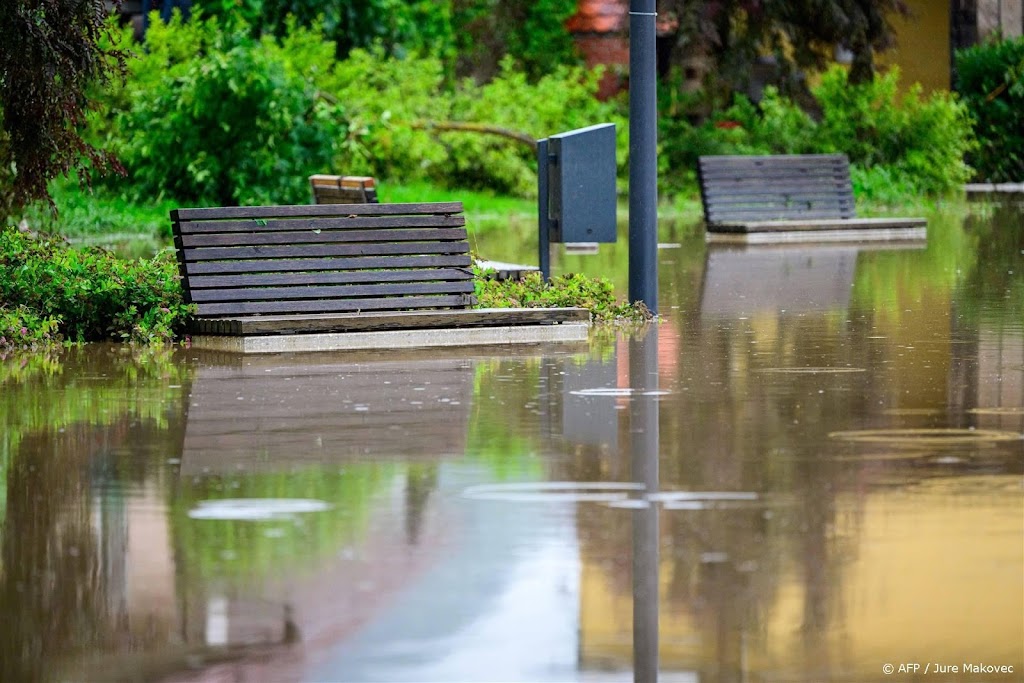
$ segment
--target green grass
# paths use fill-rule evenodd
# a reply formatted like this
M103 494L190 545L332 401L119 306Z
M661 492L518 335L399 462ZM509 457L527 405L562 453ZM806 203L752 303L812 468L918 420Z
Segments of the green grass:
M378 191L380 201L390 203L462 201L467 217L479 219L514 216L535 218L537 213L536 200L496 195L492 193L459 189L440 188L424 183L414 183L402 185L396 185L384 182L379 184Z
M112 192L101 188L91 190L81 187L76 180L62 178L51 182L50 189L57 211L55 216L46 205L41 203L29 207L21 217L32 230L53 234L59 234L75 241L92 242L145 237L152 239L170 240L169 211L177 206L173 201L164 200L143 204L132 203Z

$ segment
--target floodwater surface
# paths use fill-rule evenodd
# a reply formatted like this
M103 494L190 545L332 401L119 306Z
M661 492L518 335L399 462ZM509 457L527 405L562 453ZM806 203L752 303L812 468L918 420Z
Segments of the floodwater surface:
M653 681L722 682L1023 681L1024 665L1024 229L1019 210L931 218L928 244L718 248L665 225L659 258L661 323L632 334L600 332L587 344L419 351L250 356L94 345L53 356L12 357L0 364L0 681L486 682ZM556 266L610 276L624 292L625 243L590 257L557 257ZM489 257L511 261L531 258L519 248Z

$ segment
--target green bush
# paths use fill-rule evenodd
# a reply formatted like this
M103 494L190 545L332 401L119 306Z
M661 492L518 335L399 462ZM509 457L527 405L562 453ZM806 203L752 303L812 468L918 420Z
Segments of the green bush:
M634 304L616 301L612 285L608 280L579 274L569 274L554 276L546 284L538 272L528 273L520 280L500 280L489 278L487 271L477 271L475 281L478 306L484 308L496 308L579 307L588 309L596 322L614 322L641 323L651 320L653 316L641 301Z
M0 229L0 305L4 310L2 324L9 326L19 323L26 329L24 337L53 338L58 335L72 342L92 341L110 339L124 341L169 341L181 331L189 309L183 304L176 263L172 251L166 250L151 259L123 260L104 250L96 248L74 249L62 241L36 237L13 228ZM1 333L7 338L10 328Z
M923 99L920 86L914 86L902 97L897 96L898 69L877 77L870 83L849 85L846 70L838 66L826 72L813 92L821 112L817 120L772 88L766 88L763 100L756 106L739 94L729 108L716 114L697 127L678 117L662 122L663 169L675 182L693 182L698 156L716 154L775 154L844 153L850 158L857 195L874 198L893 197L893 187L910 195L947 193L960 187L972 173L963 157L974 145L967 109L955 96L939 92Z
M346 135L341 108L318 98L311 84L292 70L272 40L257 41L238 34L220 34L212 21L188 27L173 24L168 27L157 27L146 36L148 52L134 59L129 66L133 73L126 92L127 110L117 116L115 149L126 168L136 198L170 197L196 205L241 205L308 202L307 175L330 170L336 143Z
M440 57L390 57L382 50L353 50L345 60L334 60L334 45L315 31L291 26L282 38L252 39L243 27L225 31L215 18L186 22L152 23L143 52L130 60L128 85L101 93L105 113L92 119L93 136L116 150L128 169L127 194L134 199L169 198L200 205L308 202L307 175L319 172L374 175L391 182L428 181L439 186L481 189L524 196L535 194L535 154L530 146L507 136L451 129L450 124L476 124L536 138L605 121L617 123L621 140L618 162L625 167L626 127L618 105L594 99L599 73L568 67L557 69L533 83L507 59L494 80L482 86L469 79L452 84Z
M1018 182L1024 179L1024 36L1013 39L978 45L956 52L956 88L974 120L975 132L980 144L969 157L979 179L990 182Z
M783 96L773 87L767 87L760 105L755 105L744 96L738 95L731 106L699 125L691 125L684 118L663 118L661 127L662 147L659 157L660 174L665 180L667 189L677 189L696 183L696 172L699 156L741 154L749 155L810 153L816 150L815 130L816 125L813 119L797 105Z
M48 347L60 343L59 320L52 317L43 317L24 306L20 306L9 308L0 303L0 360L13 350L27 350L32 351Z
M350 172L363 172L402 182L426 180L441 186L488 190L527 197L536 193L536 166L534 150L522 142L498 135L448 130L444 124L452 122L481 124L538 138L597 123L616 123L619 136L619 164L625 165L626 124L616 104L599 102L595 97L599 74L572 67L559 68L531 84L524 73L515 69L511 60L504 60L500 73L483 87L467 79L447 88L442 63L437 58L397 59L375 52L356 50L321 81L321 87L345 105L351 134L339 156L337 166Z
M902 98L898 96L899 70L894 68L869 83L850 85L845 69L834 67L824 74L821 83L813 92L822 110L822 117L818 127L818 147L823 152L846 152L852 164L868 169L882 166L920 193L940 194L959 189L973 172L964 159L974 143L967 107L953 95L937 91L924 100L919 84L913 85Z

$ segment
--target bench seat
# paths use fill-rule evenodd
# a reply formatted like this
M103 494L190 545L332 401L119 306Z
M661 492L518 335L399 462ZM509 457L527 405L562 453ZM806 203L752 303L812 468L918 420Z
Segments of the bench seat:
M922 218L857 218L847 156L840 154L815 155L704 156L699 159L699 178L708 241L763 243L778 242L904 240L926 240L926 220Z
M586 340L590 313L584 309L476 309L468 239L460 201L411 204L355 204L177 209L170 213L185 301L197 309L190 326L193 346L232 350L320 350L330 348L373 348L441 345ZM224 340L261 337L259 343Z

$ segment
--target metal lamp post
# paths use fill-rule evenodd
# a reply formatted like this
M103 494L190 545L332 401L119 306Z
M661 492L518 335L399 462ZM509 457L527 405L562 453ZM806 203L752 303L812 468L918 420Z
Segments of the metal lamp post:
M657 129L656 64L656 0L630 0L630 31L629 110L630 124L629 147L629 301L643 301L653 314L657 312Z

